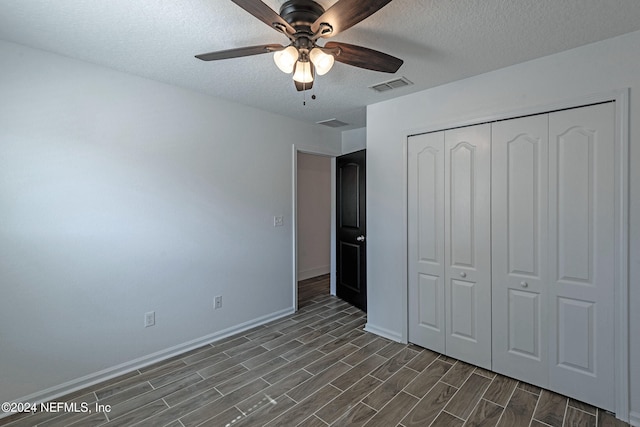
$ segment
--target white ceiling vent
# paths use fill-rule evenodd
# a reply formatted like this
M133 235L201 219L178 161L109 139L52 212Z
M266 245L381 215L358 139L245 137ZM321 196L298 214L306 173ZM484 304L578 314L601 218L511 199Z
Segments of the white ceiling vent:
M383 92L394 89L414 84L405 77L400 78L380 83L369 87L378 92Z
M348 125L348 123L343 122L334 118L332 119L317 122L317 124L319 124L334 128L336 128Z

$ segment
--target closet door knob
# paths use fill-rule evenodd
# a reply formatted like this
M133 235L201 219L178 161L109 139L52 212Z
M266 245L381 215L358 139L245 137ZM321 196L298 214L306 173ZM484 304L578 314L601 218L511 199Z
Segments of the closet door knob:
M528 287L528 283L524 281L523 280L520 284L522 288L526 288Z
M467 276L465 272L461 272L460 275L463 279L464 278Z

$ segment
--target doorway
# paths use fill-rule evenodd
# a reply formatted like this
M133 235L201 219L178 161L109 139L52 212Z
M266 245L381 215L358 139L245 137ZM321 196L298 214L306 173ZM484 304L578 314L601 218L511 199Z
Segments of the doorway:
M297 267L295 273L297 284L297 305L298 309L308 305L313 299L326 295L330 295L331 264L332 196L332 158L328 156L302 152L296 152L296 213Z

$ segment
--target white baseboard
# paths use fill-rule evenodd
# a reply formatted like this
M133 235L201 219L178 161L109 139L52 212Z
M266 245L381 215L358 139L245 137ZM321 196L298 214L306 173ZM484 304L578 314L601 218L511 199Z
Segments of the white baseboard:
M291 307L243 323L212 334L195 339L124 363L70 381L14 400L16 402L25 402L38 403L50 401L90 386L167 359L172 357L236 334L292 314L296 311ZM14 414L0 412L0 419Z
M330 273L330 267L331 266L327 265L326 266L322 266L298 272L298 281L307 279Z
M629 422L631 426L636 427L640 427L640 412L631 411L630 414L630 418Z
M394 341L406 344L403 340L401 335L393 331L370 324L372 323L367 323L364 328L365 331L369 332Z

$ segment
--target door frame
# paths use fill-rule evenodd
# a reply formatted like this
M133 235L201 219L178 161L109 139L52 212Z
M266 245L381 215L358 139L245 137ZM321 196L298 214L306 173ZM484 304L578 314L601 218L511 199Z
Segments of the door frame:
M341 153L331 150L326 150L321 148L306 146L299 144L292 144L292 210L291 214L292 222L292 246L293 250L292 259L292 305L296 313L298 310L298 235L297 228L298 224L297 211L297 175L298 171L297 160L298 153L302 153L327 157L331 158L331 201L330 254L330 294L335 295L336 278L335 276L336 264L335 241L336 222L335 211L335 171L336 159Z
M405 231L403 248L405 262L403 266L404 276L405 323L402 333L402 342L408 342L409 311L408 288L409 284L408 253L408 141L410 136L426 133L516 118L611 101L615 101L615 164L615 237L615 270L614 299L616 306L614 325L615 358L614 362L615 378L615 401L616 417L629 423L630 415L630 391L629 374L630 370L629 303L629 207L630 200L629 185L630 160L629 155L629 112L630 88L602 92L547 104L543 104L516 110L494 112L474 119L464 119L427 126L422 128L408 129L402 135L403 147L403 227Z

